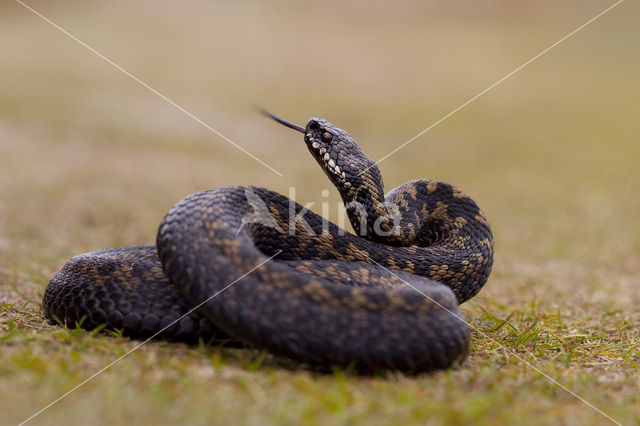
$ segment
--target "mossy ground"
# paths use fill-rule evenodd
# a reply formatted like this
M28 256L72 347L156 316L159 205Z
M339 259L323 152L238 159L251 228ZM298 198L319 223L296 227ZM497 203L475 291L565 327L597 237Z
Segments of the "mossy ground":
M14 2L1 5L0 58L0 424L12 424L25 419L138 344L120 336L59 328L45 323L38 306L48 279L74 254L105 247L152 243L162 215L180 198L203 188L255 183L285 193L294 185L298 202L316 201L317 213L327 181L308 154L300 138L254 113L256 104L302 124L310 115L323 117L348 130L374 160L381 157L611 4L595 0L514 5L509 1L451 6L420 6L420 1L391 6L360 3L301 5L293 2L178 6L170 2L128 3L75 2L56 5L40 1L30 5L281 172L279 177ZM610 420L535 371L540 370L621 423L640 422L639 378L640 280L640 154L638 113L640 58L636 50L638 5L627 1L380 164L388 189L412 178L432 177L458 185L478 201L491 221L496 239L495 267L485 290L462 308L472 327L471 357L458 369L428 375L361 377L347 371L319 375L289 361L255 351L149 342L35 418L33 424L204 423L253 423L602 424ZM340 201L334 190L327 200L334 206Z

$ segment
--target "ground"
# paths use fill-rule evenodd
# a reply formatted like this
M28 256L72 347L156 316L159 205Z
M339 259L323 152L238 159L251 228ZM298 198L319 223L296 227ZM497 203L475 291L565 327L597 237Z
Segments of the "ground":
M320 116L349 131L373 159L381 158L608 7L613 1L572 1L515 5L505 0L480 4L403 2L394 6L354 1L332 6L319 2L303 5L292 2L176 6L168 2L67 2L57 5L35 0L30 6L275 169L279 176L19 4L6 1L0 8L0 298L0 424L20 423L140 344L119 336L50 326L41 315L40 302L48 280L73 254L105 247L153 243L160 219L176 201L202 188L254 183L286 194L294 186L298 202L329 202L332 220L339 197L334 189L326 199L320 193L329 183L308 154L301 138L255 113L260 105L302 125L309 116ZM495 268L483 292L462 307L471 325L471 354L464 364L450 371L414 376L393 374L365 378L344 370L320 375L292 362L256 351L158 342L146 343L32 419L32 424L203 423L286 424L290 423L577 424L637 423L640 419L640 313L640 240L639 100L638 5L627 0L380 163L387 189L414 178L433 177L459 186L481 204L493 228L496 242Z

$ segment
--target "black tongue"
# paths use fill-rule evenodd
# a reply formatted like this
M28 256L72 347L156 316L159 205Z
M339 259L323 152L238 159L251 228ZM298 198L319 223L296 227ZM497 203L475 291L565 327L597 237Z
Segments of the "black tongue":
M283 119L265 110L261 110L264 115L268 117L285 126L298 131L302 133L306 133L306 129L302 127Z

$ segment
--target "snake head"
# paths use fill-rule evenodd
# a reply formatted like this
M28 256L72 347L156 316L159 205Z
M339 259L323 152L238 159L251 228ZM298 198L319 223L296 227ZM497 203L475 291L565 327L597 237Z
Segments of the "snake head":
M311 118L306 125L304 138L308 149L326 174L339 191L345 204L356 202L368 209L372 206L384 201L383 184L382 177L376 163L364 153L356 142L347 132L320 118Z
M365 164L371 161L360 149L348 133L325 120L320 118L311 118L306 125L304 139L310 152L329 178L340 191L353 187L359 172L363 170Z
M263 111L267 116L288 127L303 133L305 142L310 152L334 185L336 186L345 202L353 201L360 188L382 185L382 178L376 165L360 148L353 138L345 131L335 126L323 118L311 118L305 128L280 118L268 112Z

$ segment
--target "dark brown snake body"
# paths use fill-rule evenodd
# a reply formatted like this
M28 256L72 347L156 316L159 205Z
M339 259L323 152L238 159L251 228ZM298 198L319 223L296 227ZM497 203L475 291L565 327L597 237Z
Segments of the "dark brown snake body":
M384 195L380 171L346 132L321 119L311 119L305 129L276 118L282 123L305 133L306 145L343 197L351 223L359 236L351 234L277 193L259 187L227 187L196 193L177 203L159 226L156 246L110 249L74 256L49 283L42 304L47 317L69 325L78 323L89 329L102 325L135 337L158 337L190 341L223 337L319 366L349 366L368 371L389 369L415 372L446 368L465 359L469 345L468 327L458 305L475 295L488 279L493 259L493 241L489 224L475 202L457 188L431 179L410 181Z

